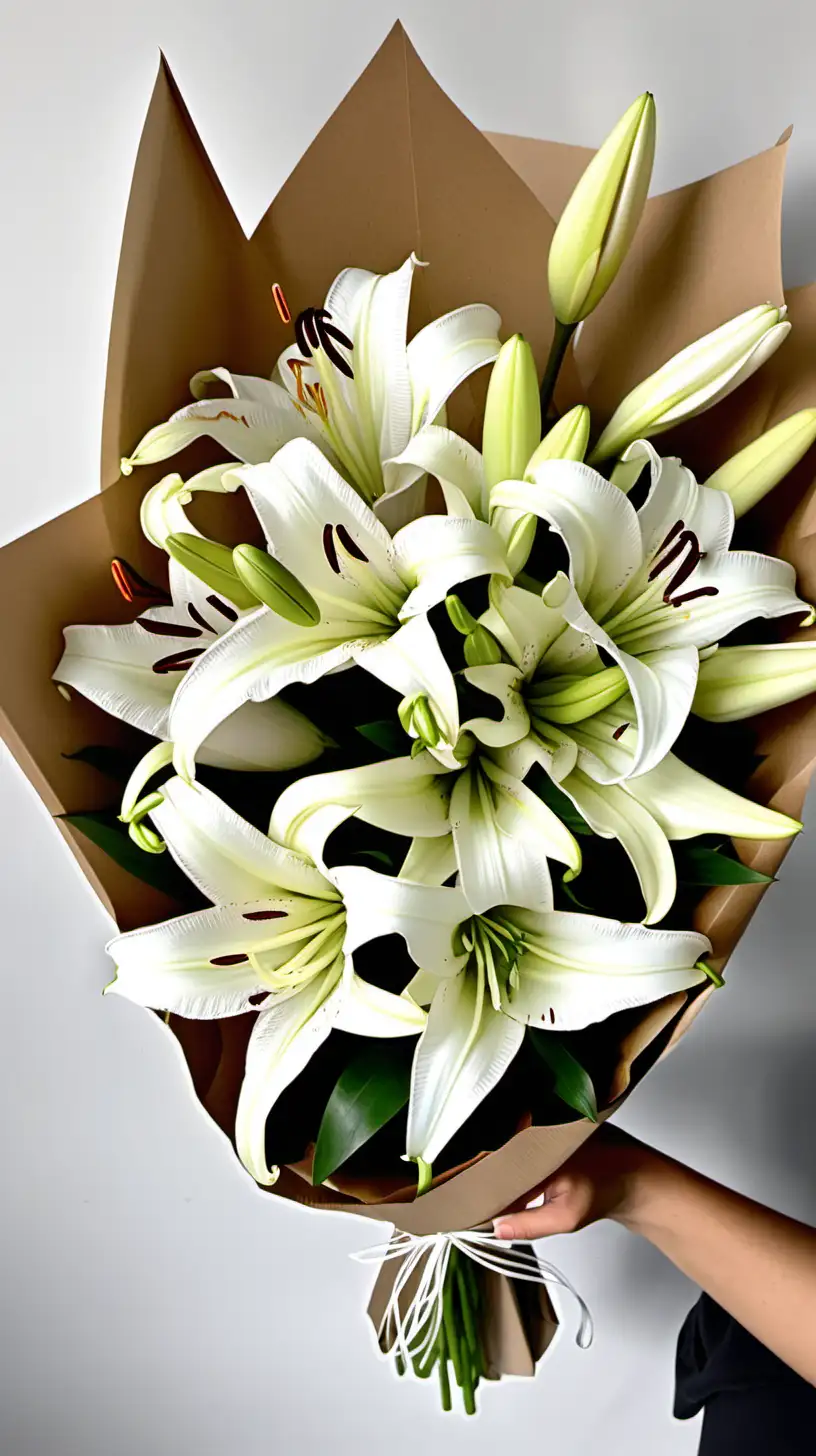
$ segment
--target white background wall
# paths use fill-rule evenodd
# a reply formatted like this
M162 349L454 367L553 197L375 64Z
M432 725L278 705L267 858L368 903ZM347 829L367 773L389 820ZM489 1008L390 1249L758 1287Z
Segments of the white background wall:
M177 1058L157 1022L121 1000L101 1000L108 924L34 796L7 757L0 764L1 965L0 1118L5 1191L0 1210L0 1452L12 1456L254 1456L358 1447L476 1453L532 1444L574 1456L674 1456L696 1450L697 1430L670 1419L675 1332L696 1291L648 1248L611 1226L552 1242L547 1251L584 1291L597 1319L596 1345L583 1355L565 1340L537 1381L486 1391L478 1423L439 1416L433 1389L402 1383L375 1361L363 1312L371 1273L346 1257L371 1239L371 1229L349 1216L319 1216L260 1197L188 1095ZM398 12L373 0L316 0L286 8L276 0L33 1L24 9L6 3L0 59L0 284L3 439L0 538L9 539L95 491L107 333L125 204L140 129L162 45L243 223L250 230L300 153L380 42ZM597 144L628 101L647 86L657 94L661 127L657 188L673 186L762 149L795 122L785 214L786 281L797 284L816 276L816 106L812 85L816 14L808 0L573 0L405 0L400 13L424 59L456 101L483 127ZM810 1108L816 1095L816 1015L810 911L816 854L806 827L718 995L685 1043L627 1104L621 1123L683 1159L792 1214L816 1222L816 1161Z

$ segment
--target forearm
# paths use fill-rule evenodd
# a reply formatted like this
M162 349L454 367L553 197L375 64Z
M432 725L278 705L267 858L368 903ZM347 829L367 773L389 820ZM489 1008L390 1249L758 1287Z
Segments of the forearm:
M634 1144L620 1208L611 1216L647 1239L784 1362L816 1386L816 1231L751 1201L641 1145Z

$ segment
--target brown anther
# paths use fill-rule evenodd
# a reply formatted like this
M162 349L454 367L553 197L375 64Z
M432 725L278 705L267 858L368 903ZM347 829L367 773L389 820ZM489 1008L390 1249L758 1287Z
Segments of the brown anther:
M111 562L111 571L116 586L125 601L131 604L137 602L159 605L169 605L172 601L170 594L163 588L154 585L141 576L127 561L121 558L114 558Z
M693 590L679 597L672 600L671 605L676 608L681 606L695 599L704 597L715 596L719 594L719 589L712 586L705 586Z
M272 293L278 314L284 324L288 325L291 321L291 313L281 285L275 282L272 286Z
M326 524L323 529L322 537L322 541L324 552L331 568L335 574L341 575L333 533L334 529L331 524Z
M203 646L196 648L189 648L167 656L156 661L151 669L158 674L162 674L173 671L185 671L192 664L193 660L204 652Z
M159 636L181 638L200 638L202 634L199 627L192 627L185 624L178 624L170 622L155 621L149 618L139 617L135 623L150 634Z
M187 602L187 611L191 618L204 630L210 633L214 630L202 615L194 604Z
M247 962L249 959L248 955L244 953L236 953L234 954L227 954L217 957L211 958L209 963L214 966L230 966Z
M287 918L287 912L280 910L260 910L252 912L244 912L242 918L251 921L262 921L280 918Z
M337 537L349 555L362 562L368 563L369 559L344 525L341 523L336 526Z
M209 594L206 599L209 604L231 622L235 622L238 618L238 614L237 610L214 594Z
M631 724L628 722L623 722L613 733L613 740L618 741Z

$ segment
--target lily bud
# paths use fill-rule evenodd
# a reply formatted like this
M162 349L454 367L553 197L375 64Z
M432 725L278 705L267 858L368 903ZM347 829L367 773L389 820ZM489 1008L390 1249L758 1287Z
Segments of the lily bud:
M518 333L502 345L491 373L485 407L483 434L483 454L485 478L488 489L500 481L522 479L526 465L541 437L541 410L537 368L530 344Z
M577 405L567 412L554 424L540 443L529 460L523 477L529 481L536 466L545 461L560 459L582 462L589 442L590 424L590 411L586 405Z
M588 675L566 675L543 680L527 693L527 703L532 716L541 718L550 723L567 725L578 723L612 705L629 691L629 685L623 670L616 665Z
M169 534L164 543L169 554L184 568L218 593L226 597L241 611L260 605L258 598L241 582L233 565L233 554L231 548L204 537L184 532Z
M502 654L500 646L497 640L487 628L478 624L465 640L464 647L464 656L468 667L477 667L491 665L501 662Z
M556 459L583 460L589 439L590 415L587 406L575 406L556 422L537 446L526 465L523 479L533 481L535 468L544 461ZM506 557L511 574L515 577L526 565L532 549L539 520L534 514L522 513L506 508L497 508L491 520L504 541Z
M816 439L816 409L806 408L792 415L761 435L717 470L706 483L709 488L725 491L731 498L736 516L740 517L755 505L787 475L804 456Z
M634 440L660 433L716 404L748 378L775 352L789 331L791 325L785 319L786 308L765 304L746 311L681 351L627 396L612 416L590 457L593 465L622 452Z
M411 698L404 698L398 706L398 714L403 730L416 736L420 745L433 748L441 741L442 734L427 695L420 694Z
M469 611L458 595L449 593L445 600L445 604L449 619L456 631L465 636L469 635L478 625L476 618Z
M694 714L710 722L731 722L743 719L799 699L816 690L816 642L796 642L753 646L720 648L700 664L698 682L692 708Z
M284 566L266 552L247 543L236 547L232 554L234 567L243 585L259 601L282 617L298 626L313 627L320 622L321 616L319 607L303 584Z
M576 325L596 307L616 276L630 246L646 202L654 158L656 127L656 109L652 95L646 92L629 107L587 167L564 210L553 237L549 257L549 288L555 318L563 325Z

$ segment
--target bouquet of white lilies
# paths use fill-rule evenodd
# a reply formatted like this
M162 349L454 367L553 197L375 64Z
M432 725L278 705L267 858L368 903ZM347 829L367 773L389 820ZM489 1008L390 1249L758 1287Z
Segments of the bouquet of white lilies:
M789 561L762 552L743 519L816 442L816 408L798 409L743 447L701 484L681 457L660 454L650 441L721 401L771 357L791 329L785 310L762 299L679 351L597 420L569 380L576 329L600 304L626 260L647 200L655 142L655 103L645 94L631 106L578 180L550 242L549 292L555 324L548 359L519 330L506 337L490 296L411 328L412 284L435 259L411 253L393 272L366 272L366 256L347 258L321 304L290 310L288 282L266 282L289 339L268 378L207 366L192 378L193 400L124 445L121 473L138 485L143 535L156 551L150 579L117 554L112 571L130 619L117 624L68 626L55 681L136 730L123 749L86 739L75 756L121 780L116 813L73 809L67 820L129 872L174 897L175 914L131 919L107 946L116 970L107 990L163 1014L185 1045L184 1021L230 1024L235 1148L255 1181L339 1206L428 1204L524 1128L558 1128L585 1136L629 1086L632 1060L711 984L721 987L723 958L695 915L707 886L765 885L772 875L750 863L751 842L788 841L801 823L750 795L756 735L741 722L816 691L816 642L781 637L814 622ZM449 1211L418 1225L420 1290L406 1314L405 1267L395 1283L382 1335L402 1369L436 1370L449 1408L451 1369L470 1411L480 1376L507 1368L490 1353L490 1279L502 1274L547 1281L530 1255L516 1250L516 1264L465 1231L539 1179L500 1184L458 1235ZM460 434L447 410L469 388L472 414ZM220 508L220 536L201 527L206 503ZM179 455L179 474L155 470Z

